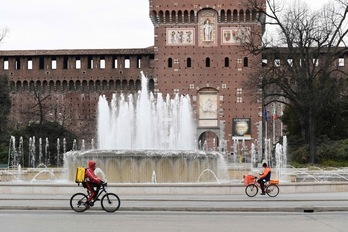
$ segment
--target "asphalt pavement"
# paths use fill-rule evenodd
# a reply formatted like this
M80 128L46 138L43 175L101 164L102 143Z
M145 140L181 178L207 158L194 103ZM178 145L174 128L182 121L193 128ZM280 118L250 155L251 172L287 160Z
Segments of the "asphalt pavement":
M268 196L258 195L252 198L243 194L235 195L197 195L173 194L169 195L165 194L149 195L128 195L124 194L118 195L121 201L121 205L119 211L185 211L208 212L305 212L309 213L318 212L343 211L348 211L348 192L331 192L329 193L312 193L290 194L280 194L273 198ZM50 195L40 194L34 195L14 194L8 195L4 194L0 196L0 210L70 210L70 205L69 203L71 195ZM102 210L98 201L90 210Z

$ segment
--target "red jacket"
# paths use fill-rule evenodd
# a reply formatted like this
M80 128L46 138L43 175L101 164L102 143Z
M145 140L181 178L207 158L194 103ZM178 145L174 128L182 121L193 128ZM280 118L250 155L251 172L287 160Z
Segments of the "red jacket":
M99 184L101 183L101 179L100 179L96 176L94 172L95 168L95 163L94 161L90 161L88 164L88 168L87 168L85 173L85 177L88 178L91 183Z

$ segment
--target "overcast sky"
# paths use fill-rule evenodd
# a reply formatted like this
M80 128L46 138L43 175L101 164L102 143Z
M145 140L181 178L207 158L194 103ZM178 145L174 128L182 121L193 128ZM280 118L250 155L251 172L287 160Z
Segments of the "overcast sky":
M0 44L0 50L19 50L42 49L98 49L121 48L144 48L153 45L153 26L149 16L149 0L100 0L98 1L86 0L3 0L0 7L0 28L8 28L7 36ZM333 0L306 0L312 2L313 6L318 6L322 2L327 2Z

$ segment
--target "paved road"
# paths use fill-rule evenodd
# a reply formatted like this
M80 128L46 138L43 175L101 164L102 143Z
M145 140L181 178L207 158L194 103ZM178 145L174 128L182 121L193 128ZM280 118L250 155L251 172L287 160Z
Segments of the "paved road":
M108 213L100 211L91 210L84 213L75 213L70 210L50 211L39 211L41 210L30 211L26 210L22 211L11 210L13 211L0 211L0 219L1 231L22 232L74 232L79 231L90 232L94 231L103 232L115 231L130 232L175 232L210 232L214 231L221 232L253 232L257 231L278 232L306 232L310 231L319 232L348 232L347 226L348 212L302 213L277 213L273 212L260 213L220 212L145 212L133 211L129 212L121 211L114 213Z
M341 211L348 211L348 192L339 192L335 193L316 193L294 194L281 194L274 198L258 195L251 199L245 195L119 195L121 202L121 206L119 211L173 211L218 212L318 212ZM12 195L0 195L0 211L5 210L70 210L69 201L71 195L29 195L16 194ZM96 202L96 206L89 211L95 210L101 211L100 204Z

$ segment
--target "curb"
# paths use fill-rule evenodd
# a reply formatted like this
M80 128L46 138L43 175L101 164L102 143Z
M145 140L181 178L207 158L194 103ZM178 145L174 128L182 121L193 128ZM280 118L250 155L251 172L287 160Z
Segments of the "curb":
M267 208L247 207L244 208L240 207L231 208L231 207L222 208L206 207L122 207L122 204L118 212L142 211L147 212L159 211L168 212L277 212L300 213L306 213L329 212L339 212L348 211L348 207L293 207L271 207ZM52 211L74 211L68 206L54 206L56 207L48 206L1 206L0 211L5 210L14 210L45 211L49 210ZM87 211L103 211L102 207L96 207L91 209Z

